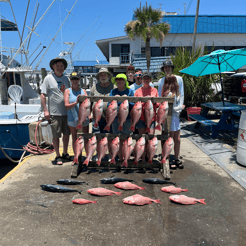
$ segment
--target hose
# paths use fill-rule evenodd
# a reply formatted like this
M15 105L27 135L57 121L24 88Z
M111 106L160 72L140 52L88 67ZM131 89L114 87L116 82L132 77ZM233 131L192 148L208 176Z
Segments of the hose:
M27 151L28 151L28 152L36 155L49 154L53 153L55 151L54 148L49 148L54 145L50 145L45 148L43 148L39 147L38 143L37 142L37 137L38 127L40 123L41 122L44 120L40 120L40 122L39 120L35 129L35 140L36 146L32 145L30 142L24 147L22 148Z

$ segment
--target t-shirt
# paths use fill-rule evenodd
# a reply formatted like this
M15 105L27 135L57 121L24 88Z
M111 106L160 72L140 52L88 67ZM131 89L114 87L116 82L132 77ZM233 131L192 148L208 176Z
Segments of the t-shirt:
M143 86L142 82L140 85L139 85L135 83L130 86L130 87L134 92L134 94L136 90ZM154 87L154 84L151 82L148 84L152 87Z
M48 110L50 114L50 115L59 116L67 115L67 112L65 107L64 98L64 93L65 89L70 88L70 83L69 79L65 76L63 75L60 77L56 76L53 72L53 74L48 74L45 78L42 85L41 86L41 93L47 95L48 99Z
M179 115L182 110L182 106L184 103L184 92L183 81L182 77L175 75L176 78L179 85L179 92L180 94L177 98L175 95L175 98L173 106L173 113L178 115L176 116L180 116ZM158 93L161 98L161 94L164 83L165 77L162 77L158 82Z
M100 84L100 83L95 84L91 89L90 94L90 96L109 96L110 93L112 89L116 88L116 87L111 81L108 87L102 87ZM105 118L106 115L107 105L109 103L105 102L103 104L103 112L101 118Z
M123 91L119 91L117 87L116 89L114 89L110 92L110 96L120 95L121 96L125 95L130 96L134 96L134 93L132 89L128 89L128 88ZM134 105L134 103L130 103L129 101L129 113L127 118L129 119L130 117L130 112L132 108ZM119 107L122 102L118 102L118 109ZM117 114L116 119L118 116ZM108 105L110 104L109 102Z
M136 97L144 97L149 96L154 97L158 97L158 92L156 88L149 86L149 87L145 89L146 88L141 87L138 89L136 91L134 95ZM142 113L140 119L144 121L145 121L144 110L146 103L142 102ZM154 110L155 114L154 113L153 122L156 118L156 109L159 105L159 103L157 103L152 106L154 106Z

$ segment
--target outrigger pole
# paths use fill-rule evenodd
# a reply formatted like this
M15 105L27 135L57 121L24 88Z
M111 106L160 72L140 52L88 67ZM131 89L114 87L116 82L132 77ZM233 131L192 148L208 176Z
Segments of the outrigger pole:
M41 58L35 68L35 70L34 68L32 74L34 73L42 60L49 49L52 43L55 39L62 27L66 21L68 17L71 13L71 12L76 4L78 0L76 0L70 11L68 11L68 13L66 17L58 30L51 42Z
M42 16L41 17L37 23L34 28L30 29L32 28L29 28L31 32L28 35L25 40L24 40L19 48L15 54L12 58L10 62L8 63L0 77L1 80L3 77L3 76L9 67L10 65L13 61L16 56L20 51L22 47L23 47L25 43L28 39L29 37L32 33L33 32L37 35L39 35L35 32L34 31L38 25L39 23L45 15L56 0L53 0L53 1Z

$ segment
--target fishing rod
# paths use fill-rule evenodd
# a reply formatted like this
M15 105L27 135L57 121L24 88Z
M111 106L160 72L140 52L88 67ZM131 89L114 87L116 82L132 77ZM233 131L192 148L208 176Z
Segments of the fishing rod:
M10 62L8 63L0 77L1 80L3 77L10 65L13 61L16 56L20 51L24 45L26 41L27 41L33 31L35 34L39 35L35 32L34 31L42 19L54 3L57 0L53 0L53 1L42 16L41 17L33 29L29 28L32 31L29 34L23 42L15 54L12 58Z
M83 48L92 36L100 26L102 23L102 21L99 26L98 26L87 40L79 51L74 58L75 59L79 54Z
M68 13L65 19L57 32L51 42L41 58L33 71L32 74L34 73L42 60L49 49L52 43L55 39L61 29L68 17L71 13L71 12L76 4L78 0L76 0L70 11L68 11Z

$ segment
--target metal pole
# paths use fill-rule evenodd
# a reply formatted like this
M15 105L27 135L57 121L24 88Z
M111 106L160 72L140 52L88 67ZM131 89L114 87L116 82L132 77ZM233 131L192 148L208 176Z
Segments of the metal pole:
M38 25L39 23L45 15L56 0L53 0L53 1L42 16L39 20L35 26L31 31L30 33L23 42L15 54L12 58L10 62L9 62L5 68L5 69L1 75L0 78L1 79L7 70L17 54L19 53L21 49L24 45L25 43L28 39L32 32L34 32L34 31Z
M42 60L45 55L49 49L52 43L55 39L62 27L66 21L68 17L71 13L71 12L76 4L78 0L76 0L70 11L68 13L65 19L57 32L51 42L41 58L33 71L33 73L34 73Z
M199 6L200 0L197 0L196 14L194 28L193 38L192 51L194 54L195 50L196 36L197 28L198 16L199 10Z

